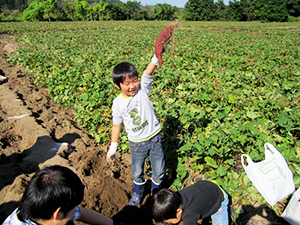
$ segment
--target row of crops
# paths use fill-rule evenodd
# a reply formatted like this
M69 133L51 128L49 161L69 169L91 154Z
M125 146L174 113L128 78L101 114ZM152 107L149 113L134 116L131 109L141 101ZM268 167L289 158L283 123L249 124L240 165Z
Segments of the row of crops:
M174 179L173 187L178 189L201 173L208 179L215 179L233 198L242 201L263 201L243 171L240 161L241 154L246 153L258 161L264 159L264 143L269 142L282 152L293 173L296 186L300 185L300 118L300 23L274 23L192 22L182 22L176 30L172 43L165 54L163 67L155 71L154 84L150 96L163 129L162 133L167 159L167 170L170 177ZM37 85L47 86L53 99L67 108L72 108L79 123L102 145L108 144L110 140L111 123L111 101L120 93L112 83L111 74L112 69L118 62L127 61L134 63L141 74L149 62L154 52L154 40L164 26L169 26L172 22L142 21L103 21L101 22L34 23L0 23L0 32L17 34L13 37L25 45L9 59L13 63L26 66ZM129 152L125 131L120 138L120 151Z

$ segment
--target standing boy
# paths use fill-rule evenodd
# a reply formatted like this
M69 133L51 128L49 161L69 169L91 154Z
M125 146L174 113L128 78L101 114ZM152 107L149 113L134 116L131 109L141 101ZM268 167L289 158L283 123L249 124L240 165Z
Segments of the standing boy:
M216 184L209 181L200 180L196 183L177 192L174 192L168 189L162 189L154 195L152 201L153 201L152 212L153 218L158 222L163 222L169 224L177 224L182 220L184 225L196 225L198 220L211 216L214 225L229 225L228 210L228 194Z
M158 63L158 58L154 55L143 74L141 78L141 83L139 83L137 69L130 63L126 62L118 64L113 70L112 75L113 81L116 87L122 91L122 93L114 99L112 107L113 125L111 136L111 145L107 155L107 160L111 161L115 154L117 149L119 136L121 129L121 123L123 122L128 136L132 162L132 174L134 185L134 194L129 203L130 205L137 206L140 202L143 195L146 180L144 177L144 166L146 158L149 155L152 171L152 192L158 190L165 173L165 162L164 153L162 147L160 131L161 127L156 117L152 103L149 99L149 95L152 85L153 73Z
M78 176L71 170L65 167L56 165L54 166L47 167L37 172L29 183L25 190L18 208L4 221L3 225L63 225L76 220L89 224L108 225L114 225L113 220L95 211L77 206L82 202L84 195L84 186Z

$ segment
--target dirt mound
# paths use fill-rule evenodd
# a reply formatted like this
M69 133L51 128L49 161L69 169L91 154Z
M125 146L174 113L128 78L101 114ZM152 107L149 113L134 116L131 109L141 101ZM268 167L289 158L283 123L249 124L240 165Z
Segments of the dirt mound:
M99 148L92 137L91 137L74 122L74 116L71 110L62 109L50 99L46 89L36 87L25 72L24 67L9 64L6 60L9 54L13 53L19 44L13 40L6 37L0 37L0 74L1 78L0 93L0 145L1 149L0 160L0 223L15 209L26 185L36 170L47 165L59 164L71 168L82 180L86 187L84 200L82 205L96 210L109 217L114 216L122 220L126 213L134 210L126 207L133 190L133 184L131 178L131 171L130 156L126 155L119 156L113 165L107 163L105 159L107 148ZM139 212L140 217L144 214Z
M131 225L140 224L148 225L153 224L148 205L149 199L146 197L142 206L138 207L129 206L128 202L133 192L133 184L131 176L131 163L130 156L117 154L114 164L107 163L105 158L108 147L100 148L91 136L76 124L72 110L63 109L50 99L47 89L36 87L23 67L10 64L5 60L21 45L5 35L0 35L0 154L0 222L2 223L5 219L16 207L28 182L36 170L45 166L57 164L66 166L74 171L81 179L85 185L85 195L82 206L96 210L107 216ZM243 213L238 224L274 224L269 221L276 221L276 224L287 224L276 216L273 211L267 207L251 206L242 208ZM150 190L150 182L146 187L148 194ZM210 224L210 220L201 222L203 224Z

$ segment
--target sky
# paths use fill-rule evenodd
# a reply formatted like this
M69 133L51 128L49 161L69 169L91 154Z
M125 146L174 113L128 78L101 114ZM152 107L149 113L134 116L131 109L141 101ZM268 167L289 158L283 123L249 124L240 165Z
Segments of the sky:
M181 7L185 7L183 6L189 1L187 0L137 0L137 2L141 2L141 3L143 6L147 4L150 5L155 5L159 3L161 4L165 3L169 4L173 6ZM225 5L228 5L229 1L230 0L224 0Z

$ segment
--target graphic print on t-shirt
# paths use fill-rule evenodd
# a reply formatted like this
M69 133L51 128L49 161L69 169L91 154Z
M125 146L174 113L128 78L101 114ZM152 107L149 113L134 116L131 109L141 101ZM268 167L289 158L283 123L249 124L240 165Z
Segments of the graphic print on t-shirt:
M138 111L137 108L133 108L129 113L131 118L133 118L133 124L135 125L139 125L141 123L141 119L138 115Z

